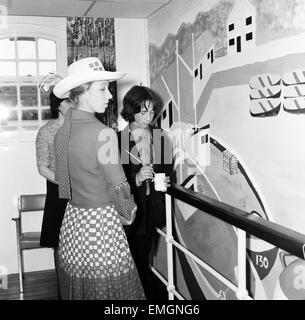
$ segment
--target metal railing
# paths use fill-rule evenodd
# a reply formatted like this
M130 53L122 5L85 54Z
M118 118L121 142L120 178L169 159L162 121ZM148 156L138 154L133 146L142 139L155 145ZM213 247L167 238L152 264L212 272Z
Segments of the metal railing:
M169 296L169 300L173 300L176 296L179 300L184 300L183 296L176 290L174 282L173 247L176 247L223 283L228 287L235 292L237 298L243 300L252 300L253 298L249 295L246 285L246 233L253 235L304 260L305 258L305 235L270 221L263 219L257 215L248 213L242 210L205 196L177 185L173 185L167 192L166 197L166 232L157 229L158 233L165 238L167 249L167 271L168 279L165 279L152 265L151 269L154 274L166 285ZM238 228L237 246L238 276L238 284L236 285L176 241L174 240L172 230L172 199L176 199L186 203L212 216L230 224Z

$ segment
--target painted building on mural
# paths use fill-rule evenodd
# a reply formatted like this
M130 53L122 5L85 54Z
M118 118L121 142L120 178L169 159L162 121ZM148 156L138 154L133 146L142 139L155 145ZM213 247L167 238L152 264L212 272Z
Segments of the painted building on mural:
M227 51L228 55L231 55L249 50L255 48L256 30L256 14L255 9L251 3L247 0L238 0L235 4L229 17L227 21Z
M174 114L173 113L173 101L171 100L164 104L164 105L161 111L158 115L154 121L158 126L159 127L165 130L169 130L173 123L173 118Z
M197 104L206 83L209 78L211 72L211 68L214 62L215 57L214 56L214 40L210 32L206 31L192 44L192 51L194 52L193 61L195 67L193 71L194 73L194 103Z

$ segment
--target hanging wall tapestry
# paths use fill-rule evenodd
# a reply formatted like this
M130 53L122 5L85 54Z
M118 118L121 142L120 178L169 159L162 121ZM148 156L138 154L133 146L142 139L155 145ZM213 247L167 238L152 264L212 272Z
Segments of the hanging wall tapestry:
M102 62L107 71L116 71L115 41L114 20L113 18L100 18L78 17L67 17L67 41L68 65L82 58L93 56L98 57ZM109 86L110 91L113 96L112 100L110 100L109 105L104 114L96 114L96 117L101 121L116 130L117 126L117 92L116 83L112 82Z

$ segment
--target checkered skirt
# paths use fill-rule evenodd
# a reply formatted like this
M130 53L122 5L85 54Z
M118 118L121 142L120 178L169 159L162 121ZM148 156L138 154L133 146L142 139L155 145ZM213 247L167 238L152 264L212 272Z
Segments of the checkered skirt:
M80 208L68 203L62 224L60 233L59 248L59 275L58 273L60 293L63 300L116 300L120 299L129 300L138 300L145 299L144 292L133 260L131 255L124 230L118 216L118 214L113 205L109 205L104 207L91 209Z

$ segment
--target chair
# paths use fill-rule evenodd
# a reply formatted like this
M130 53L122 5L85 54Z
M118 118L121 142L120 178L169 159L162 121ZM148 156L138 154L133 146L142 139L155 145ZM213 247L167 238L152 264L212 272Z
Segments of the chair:
M24 271L23 260L23 250L28 250L41 248L40 243L40 232L22 232L22 219L23 213L28 212L40 212L44 210L46 195L44 194L31 194L27 195L20 195L18 198L18 218L12 218L16 223L17 246L18 262L18 267L20 287L20 292L23 293L23 275Z

